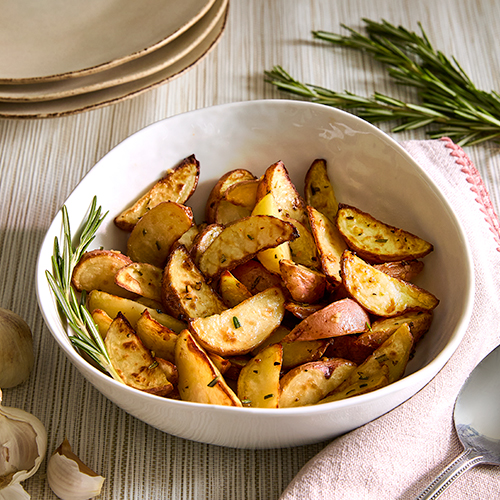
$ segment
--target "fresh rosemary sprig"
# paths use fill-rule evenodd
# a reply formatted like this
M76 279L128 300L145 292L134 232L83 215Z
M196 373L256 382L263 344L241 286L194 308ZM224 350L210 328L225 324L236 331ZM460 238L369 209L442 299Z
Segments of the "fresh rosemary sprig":
M490 93L477 89L455 58L449 59L441 52L434 49L420 24L421 35L401 27L396 27L385 21L379 23L363 18L366 25L366 36L344 25L341 26L349 31L349 35L345 36L323 31L313 31L313 37L337 45L363 51L388 67L388 73L396 83L415 88L419 99L419 104L409 103L376 92L370 97L364 97L348 92L336 92L317 85L301 83L293 78L280 66L276 66L270 71L265 72L268 81L280 89L303 97L315 102L352 111L372 123L396 120L401 122L391 130L397 132L433 125L428 133L432 139L447 136L462 146L478 144L482 142L500 139L500 96L495 90Z
M52 273L46 269L46 276L62 313L75 334L69 336L71 342L74 347L85 353L104 371L111 375L116 380L123 382L112 365L105 345L96 325L85 304L86 293L82 293L79 300L71 284L71 279L74 268L94 238L97 230L101 224L106 214L102 214L101 207L97 207L97 201L94 197L77 246L73 247L70 225L66 206L62 206L63 234L62 254L57 236L54 241L54 249L52 259Z

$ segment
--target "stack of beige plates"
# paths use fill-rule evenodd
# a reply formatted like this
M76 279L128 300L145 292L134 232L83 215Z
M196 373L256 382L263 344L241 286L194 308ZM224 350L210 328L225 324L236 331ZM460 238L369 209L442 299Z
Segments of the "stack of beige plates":
M28 0L0 0L0 117L13 118L36 118L62 116L97 108L129 98L170 80L186 71L203 58L219 40L225 28L229 0L149 0L133 1L113 0L46 0L39 2Z

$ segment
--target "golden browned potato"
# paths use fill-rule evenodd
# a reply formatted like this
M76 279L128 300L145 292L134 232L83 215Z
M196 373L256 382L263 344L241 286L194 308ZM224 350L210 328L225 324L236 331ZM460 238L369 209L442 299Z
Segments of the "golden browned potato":
M137 321L135 329L136 333L144 345L158 357L162 358L173 363L174 359L175 344L177 339L177 333L154 319L148 310L145 309Z
M322 303L311 304L295 302L288 299L285 303L285 309L291 313L299 319L303 320L308 317L322 309L328 304Z
M314 238L311 232L306 225L296 220L289 217L284 217L283 220L292 223L295 227L299 236L294 240L289 242L292 260L296 263L317 270L321 269L321 263Z
M139 262L133 262L121 268L116 274L115 281L118 286L133 293L156 301L161 302L161 282L163 271L162 269L151 264Z
M328 338L362 332L366 331L370 325L370 318L364 309L355 301L348 298L333 303L312 314L298 324L283 341L290 342Z
M177 368L173 362L164 359L156 356L154 358L161 370L164 372L167 379L173 386L176 386L178 382L178 373ZM169 398L171 397L171 393L169 393Z
M193 154L183 160L179 165L168 171L165 176L161 179L143 196L132 206L115 218L115 224L122 229L127 231L131 231L142 216L161 202L171 201L184 204L194 192L197 186L199 177L200 165Z
M229 224L240 219L250 216L252 214L252 210L244 206L239 205L229 202L223 199L218 204L215 216L215 223L224 226Z
M280 392L280 374L282 359L282 346L279 344L273 344L263 349L260 353L249 361L242 369L238 378L237 389L238 396L244 406L264 408L277 408L279 404Z
M283 283L281 277L270 272L259 262L256 260L250 260L231 269L231 273L249 290L252 295L263 291L268 288L275 286L279 286L285 288Z
M127 244L127 254L133 261L149 263L158 267L163 267L171 249L173 243L191 227L193 223L193 215L190 208L174 202L162 202L145 214L135 226L130 235Z
M229 307L233 307L252 296L252 294L231 272L226 270L221 275L219 282L219 289L223 302Z
M297 342L282 342L283 350L283 370L287 370L306 363L319 360L325 353L330 342L330 339L321 339L317 340Z
M304 192L306 204L314 208L327 217L333 222L335 218L338 209L338 205L334 191L327 172L327 164L325 159L315 159L306 173L304 187Z
M102 338L104 339L109 328L113 320L106 312L101 309L96 309L91 312L92 317L97 327Z
M406 281L411 281L420 274L424 267L424 262L417 260L410 260L408 261L404 261L386 262L382 264L374 264L375 268L387 274L392 277L400 279Z
M290 260L280 260L280 268L282 280L289 291L293 300L299 302L311 304L320 301L324 296L326 288L326 277L324 274L304 266L297 264Z
M185 330L180 333L176 344L175 353L175 362L178 372L178 390L182 400L208 404L212 404L242 407L241 402L224 380L220 372L204 351L198 344L189 331Z
M357 253L363 259L373 263L381 263L389 261L416 259L423 257L433 250L432 244L404 230L386 224L376 219L371 215L351 206L341 204L337 213L336 223L339 231L351 249Z
M298 220L304 224L307 224L307 215L305 211L305 205L304 201L298 192L295 186L290 179L288 171L282 161L279 161L268 167L265 173L260 180L259 186L257 192L257 204L267 193L272 193L274 199L283 218L284 217L290 217Z
M185 247L179 245L170 255L164 270L161 289L162 301L167 311L175 317L184 320L210 316L214 314L219 314L227 308L219 296L206 281L202 273L198 270Z
M209 224L199 231L199 233L195 236L190 252L191 256L195 264L198 266L200 257L207 249L215 239L223 230L224 226L217 224Z
M160 396L164 396L171 392L173 388L172 384L168 381L165 374L155 361L149 350L144 346L128 322L120 312L110 326L104 340L112 365L124 383L139 390Z
M341 272L344 285L350 295L369 312L377 316L388 317L397 316L409 311L433 310L438 304L439 300L429 292L411 283L391 277L383 272L378 270L358 257L350 251L346 250L343 255L341 263Z
M293 225L271 216L257 215L239 220L225 227L201 256L198 263L199 268L209 281L217 279L224 270L231 270L239 264L251 259L263 250L275 247L286 241L294 239L297 235L296 231Z
M360 339L365 333L359 335L354 334L352 335L339 336L332 339L324 355L329 358L341 358L349 360L357 364L361 364L368 356L372 354L374 350L380 346L382 342L376 345L361 342ZM389 335L383 340L385 341L390 335ZM366 333L370 333L370 330Z
M203 348L209 351L214 352L222 356L231 356L245 354L251 351L265 341L280 324L284 315L284 297L280 288L275 287L266 290L242 302L233 308L225 310L221 313L205 318L192 319L189 323L189 328L191 332Z
M197 236L204 226L204 225L197 226L193 221L193 225L172 244L171 251L177 247L183 245L189 252L192 248L195 240Z
M414 343L417 343L429 329L431 325L433 316L432 311L412 311L401 315L384 319L380 319L372 323L370 330L362 334L358 338L359 344L369 346L375 349L387 339L403 323L408 323L412 335L414 339Z
M307 363L299 366L293 369L283 376L280 381L281 389L281 394L278 407L282 408L305 406L315 404L345 381L357 365L350 361L343 359L335 358Z
M245 207L251 211L255 205L257 200L257 192L259 184L259 179L255 179L251 180L246 180L240 181L231 186L228 187L224 194L224 200L228 202L236 205Z
M255 176L247 170L243 169L237 169L230 171L220 177L211 191L208 198L205 210L205 216L206 222L210 224L215 222L215 217L218 205L223 198L226 191L234 184L244 181L255 180Z
M92 290L88 295L87 300L87 307L89 311L100 309L106 312L111 318L115 318L120 311L127 319L134 329L137 322L144 310L147 309L149 313L156 321L178 333L187 326L185 323L157 309L148 307L140 302L124 298L96 290Z
M377 349L360 365L351 374L342 384L329 395L319 402L323 403L354 396L376 389L394 382L400 379L403 375L406 368L413 345L413 338L410 332L408 324L404 323Z
M135 297L134 293L130 293L119 286L115 284L115 277L119 270L132 262L129 257L117 251L96 249L88 252L85 252L73 270L72 279L72 284L77 291L90 291L96 289L129 298Z
M340 262L343 252L347 247L345 242L334 223L327 217L314 208L309 206L307 208L311 229L316 245L320 259L322 269L326 276L335 284L341 283L340 270Z
M291 252L289 242L287 241L279 245L262 251L257 254L257 258L267 270L275 274L280 274L279 262L284 259L291 260ZM261 198L256 204L252 212L252 215L257 216L271 216L283 220L283 217L280 217L280 212L272 194L271 191ZM298 238L298 233L296 230L296 235Z

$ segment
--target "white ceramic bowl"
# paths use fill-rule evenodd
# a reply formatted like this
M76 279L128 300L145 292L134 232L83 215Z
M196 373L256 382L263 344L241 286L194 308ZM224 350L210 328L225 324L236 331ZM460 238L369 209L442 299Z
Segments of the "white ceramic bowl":
M321 105L287 100L266 100L223 105L178 115L151 125L128 138L103 157L81 182L66 201L73 235L84 218L94 195L108 214L92 247L126 249L126 234L115 227L112 219L148 188L158 178L182 159L194 153L202 165L198 190L188 204L193 207L198 223L202 220L204 203L216 179L229 169L246 168L258 175L277 160L283 160L297 186L302 187L306 170L315 158L325 158L339 201L354 205L388 223L408 230L434 243L435 251L425 258L426 267L419 283L441 299L431 329L419 345L403 379L377 391L350 399L317 406L288 409L258 409L215 406L166 399L140 392L116 382L93 367L77 354L71 345L45 277L45 270L50 268L54 237L61 237L61 215L59 211L48 231L40 251L37 270L37 293L40 309L51 332L72 363L105 396L129 413L161 430L187 439L230 447L253 448L288 447L326 440L356 428L382 415L405 401L426 385L440 370L456 349L464 334L471 313L473 288L473 276L470 252L461 226L445 198L433 181L398 144L378 129L353 115Z

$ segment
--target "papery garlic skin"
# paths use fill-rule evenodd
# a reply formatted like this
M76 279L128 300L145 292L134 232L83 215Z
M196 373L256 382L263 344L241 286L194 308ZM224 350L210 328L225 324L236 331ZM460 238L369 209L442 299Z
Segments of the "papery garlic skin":
M13 312L0 307L0 388L6 389L14 387L27 380L32 370L34 364L33 345L31 330L25 321L19 316Z
M45 428L39 419L24 410L0 405L0 492L32 476L39 468L45 456L47 447L47 434ZM1 402L1 390L0 392L0 404Z
M47 468L47 477L49 485L53 492L62 500L88 500L100 494L105 478L97 474L90 469L72 452L66 438L63 443L54 453L49 460Z
M6 488L0 490L0 500L30 500L30 495L25 491L20 483L15 484L11 485Z

